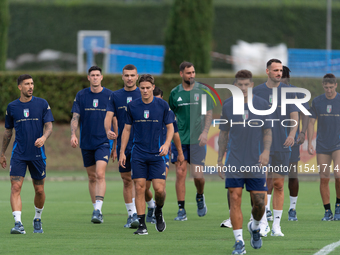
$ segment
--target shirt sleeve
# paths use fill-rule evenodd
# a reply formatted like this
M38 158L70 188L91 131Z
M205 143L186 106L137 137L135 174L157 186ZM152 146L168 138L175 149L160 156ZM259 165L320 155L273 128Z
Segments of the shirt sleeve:
M73 113L77 113L80 114L80 99L79 92L78 92L74 100L73 105L71 112Z
M169 106L174 113L176 110L176 109L173 103L173 92L170 93L169 102Z
M318 119L316 118L318 117L317 110L315 104L315 100L313 100L312 103L310 110L310 114L311 112L310 118Z
M127 110L125 116L125 121L126 121L125 123L129 125L132 125L133 124L133 120L131 112L131 104L128 104L127 106Z
M115 107L114 98L114 94L112 93L109 98L109 103L108 101L107 109L105 110L112 112L116 113L115 112Z
M174 117L174 113L171 110L168 104L164 101L164 114L163 121L165 125L167 125L173 123L175 119Z
M223 123L219 124L219 129L222 131L229 131L230 129L230 125L229 120L227 116L227 106L228 108L227 104L224 104L222 110L221 119L224 121L228 121L227 123ZM232 108L231 109L232 111Z
M51 110L51 109L47 101L45 100L44 99L43 108L43 122L45 123L49 122L53 122L54 120Z
M178 131L177 121L175 120L173 123L174 129L174 133L177 133Z
M8 105L7 107L5 119L5 128L8 129L12 129L14 126L13 116L11 115L10 106Z

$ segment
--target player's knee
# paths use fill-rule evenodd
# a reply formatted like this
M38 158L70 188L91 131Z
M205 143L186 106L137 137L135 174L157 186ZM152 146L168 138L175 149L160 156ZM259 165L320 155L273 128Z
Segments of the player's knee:
M280 181L274 181L273 186L273 187L276 191L283 192L284 188L284 186L282 182Z
M12 184L11 189L11 193L20 193L21 192L21 188L22 186L20 184L16 183L14 184Z
M35 189L35 193L37 196L41 196L44 195L44 188L42 187L36 187Z

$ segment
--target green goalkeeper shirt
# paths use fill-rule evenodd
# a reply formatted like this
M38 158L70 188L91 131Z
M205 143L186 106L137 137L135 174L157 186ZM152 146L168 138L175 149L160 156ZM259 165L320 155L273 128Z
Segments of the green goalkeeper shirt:
M204 121L206 116L201 114L202 108L202 95L205 94L207 99L206 101L207 103L206 111L213 110L213 101L209 95L204 90L211 92L207 87L200 83L195 82L194 87L189 91L185 91L181 83L173 89L172 89L169 100L169 105L172 111L175 113L177 121L180 138L182 144L198 144L199 140L198 139L204 128L205 123Z

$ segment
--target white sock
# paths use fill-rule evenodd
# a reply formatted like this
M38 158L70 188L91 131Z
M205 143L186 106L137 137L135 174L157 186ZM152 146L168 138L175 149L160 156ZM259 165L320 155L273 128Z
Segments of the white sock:
M254 220L252 213L251 214L250 219L251 221Z
M280 227L280 223L282 215L283 210L274 210L273 208L273 223L272 227L273 229L277 227Z
M135 207L135 198L132 198L132 202Z
M14 218L15 222L21 222L21 211L13 211L12 214Z
M238 230L233 230L234 236L236 241L240 241L239 240L243 242L244 242L243 237L243 230L241 229L236 229Z
M125 203L128 215L131 216L135 213L136 213L136 209L134 203Z
M40 209L40 208L35 207L35 217L33 218L41 219L41 215L44 208L44 207Z
M101 213L102 213L101 208L102 210L103 201L101 200L96 200L95 209L95 210L99 210L100 212Z
M296 209L296 205L298 196L294 197L290 196L290 208L293 208L295 210Z
M96 203L93 203L93 207L95 210Z
M259 225L261 221L262 220L258 221L254 219L252 221L251 229L254 230L259 229Z
M261 223L266 225L267 226L268 225L267 216L266 218L266 213L265 211L260 221Z
M148 208L155 208L155 203L152 197L151 200L147 202Z
M266 209L269 210L270 210L271 197L272 195L271 194L267 194L267 202Z

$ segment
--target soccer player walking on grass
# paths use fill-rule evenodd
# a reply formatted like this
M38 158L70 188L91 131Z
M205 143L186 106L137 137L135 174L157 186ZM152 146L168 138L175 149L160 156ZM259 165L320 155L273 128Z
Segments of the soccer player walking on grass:
M185 183L187 172L187 163L191 164L190 169L191 174L194 178L194 183L196 187L196 192L197 213L199 217L205 216L207 212L207 207L205 203L204 191L205 181L203 174L203 168L205 164L207 138L212 119L212 115L213 103L209 95L207 98L207 111L205 116L201 114L202 95L206 95L206 90L210 90L205 86L195 82L195 69L193 64L189 62L182 62L179 67L182 79L182 83L175 87L171 92L169 100L169 104L176 117L184 155L185 159L183 164L177 160L178 153L175 145L173 143L171 149L172 153L171 158L171 162L176 164L176 191L179 210L177 216L174 220L181 221L187 220L185 208L185 194L186 192Z
M80 123L80 146L82 154L84 166L86 168L89 180L89 190L94 209L92 216L91 222L96 223L103 223L102 207L106 189L105 174L106 169L110 154L111 145L106 135L104 124L105 115L110 96L112 91L106 88L102 87L101 82L103 78L101 67L93 66L88 71L88 75L87 77L90 83L90 87L82 90L78 92L75 98L72 109L73 116L71 122L71 147L76 148L78 144L78 139L76 135L79 121Z
M266 184L266 174L261 167L268 165L272 137L271 124L265 121L266 116L259 116L250 112L248 108L248 88L253 88L252 73L247 70L240 70L235 76L236 80L235 85L242 90L244 97L245 115L233 115L233 101L236 98L227 99L223 105L221 119L229 121L228 123L219 125L220 131L218 143L219 147L218 158L218 165L222 167L222 159L228 147L225 165L235 167L236 172L225 172L226 179L225 186L229 190L230 202L230 217L234 234L236 240L232 254L246 254L242 231L243 217L241 207L242 190L245 184L250 194L253 206L252 211L253 219L248 224L248 230L251 235L251 246L256 249L262 248L262 241L260 231L260 223L261 219L265 213L265 203L267 187ZM268 103L263 99L254 95L252 99L254 108L260 110L268 110ZM243 167L255 167L255 172L243 172ZM219 176L223 179L223 174L219 171ZM249 124L245 124L249 120Z
M317 167L320 177L320 191L325 213L322 221L340 220L340 138L340 94L336 92L337 85L336 78L333 74L326 74L323 78L322 85L324 89L325 93L315 98L312 102L311 108L310 110L312 115L310 116L308 128L308 150L309 154L313 155L315 150L312 141L314 133L314 125L316 120L318 120L317 129L316 147ZM333 171L335 179L336 201L334 219L330 204L330 192L329 188L330 172L332 165L333 160Z
M11 193L10 198L11 205L15 222L15 226L11 230L10 234L26 234L21 219L22 203L20 194L26 172L27 166L30 172L35 192L34 202L35 208L35 214L33 222L34 229L33 233L43 233L41 215L44 208L45 198L44 186L46 174L46 158L44 146L45 142L52 133L52 122L54 121L50 107L46 100L33 96L34 85L33 78L29 75L25 74L20 76L17 81L18 87L21 93L20 98L10 103L7 108L5 122L6 129L4 134L0 159L0 163L4 169L7 165L5 152L11 140L13 127L15 130L15 137L10 164Z
M271 181L273 182L274 191L273 198L273 210L274 216L271 236L284 236L281 230L280 224L283 210L284 196L284 176L290 173L284 169L289 169L289 161L291 148L294 144L294 140L297 129L298 117L298 113L299 109L294 105L288 104L286 110L286 115L281 115L281 108L277 107L273 114L271 115L271 119L280 120L273 123L272 134L273 139L271 147L269 165L280 170L277 172L268 172L267 183ZM267 82L256 86L253 90L254 95L256 95L266 100L271 108L273 101L273 88L277 88L277 105L281 105L281 87L288 87L288 85L281 83L282 73L283 69L281 61L277 59L272 59L267 62L267 67L266 72L268 76ZM281 122L286 119L291 119L290 125L295 127L290 128L282 126ZM286 98L295 98L295 93L288 93ZM267 225L266 219L263 219L263 226ZM271 216L271 211L269 216L267 212L267 217ZM267 209L269 213L269 208L267 208Z
M170 109L167 103L163 100L153 96L154 84L154 79L150 74L140 75L139 82L139 86L141 93L141 98L130 102L127 107L126 123L122 134L119 164L124 168L126 164L126 158L125 151L130 135L132 127L134 131L133 145L131 155L131 174L135 184L136 194L135 202L139 221L139 228L133 233L140 235L147 235L148 233L145 221L145 200L146 180L152 180L152 184L155 191L155 197L156 205L155 212L156 222L155 226L157 231L162 232L166 229L166 225L163 218L162 209L165 199L165 187L166 169L163 157L167 155L174 132L173 123L174 120L170 113ZM163 123L166 125L167 131L166 141L162 144Z
M113 92L110 97L105 119L105 129L108 139L113 140L118 133L117 144L117 148L113 147L112 155L113 157L113 162L117 157L119 162L119 154L121 146L121 138L126 120L126 109L128 104L132 101L140 98L141 94L139 89L136 84L138 79L137 68L133 65L129 64L123 67L122 81L125 83L123 88ZM123 195L128 215L127 223L123 227L130 228L137 228L139 224L134 198L135 194L132 178L131 180L131 165L130 161L133 138L133 131L132 129L130 137L126 146L125 154L127 159L125 168L120 166L119 165L119 170L123 183ZM118 131L114 126L115 132L112 131L111 127L116 119L118 123ZM153 199L151 193L151 218L153 213L154 207Z

